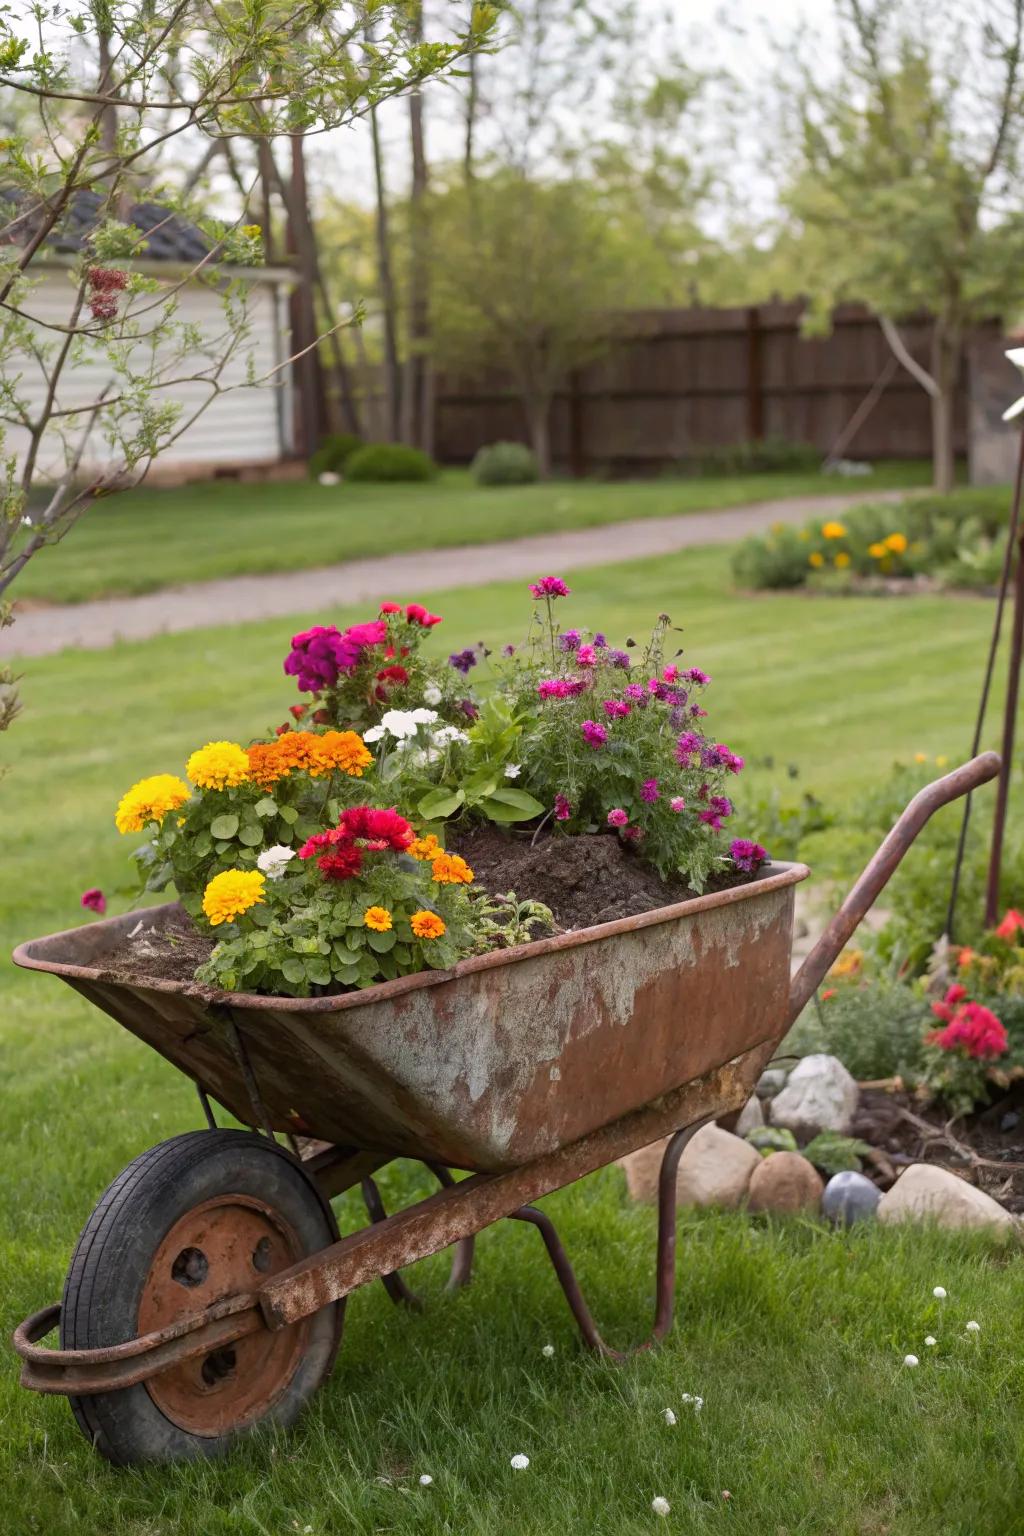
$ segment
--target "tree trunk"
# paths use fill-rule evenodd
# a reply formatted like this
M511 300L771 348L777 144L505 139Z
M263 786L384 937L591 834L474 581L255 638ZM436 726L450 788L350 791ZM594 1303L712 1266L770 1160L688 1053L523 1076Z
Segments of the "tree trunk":
M961 358L961 346L958 332L937 321L934 328L932 343L932 375L937 389L931 400L933 480L934 490L943 494L950 492L955 484L954 419L955 396Z
M291 182L287 199L287 247L298 259L299 278L290 296L291 346L296 358L292 368L296 389L295 412L295 444L297 453L307 458L314 452L328 427L322 371L318 350L314 292L315 268L313 237L309 215L302 135L291 135Z
M400 434L400 405L401 389L396 336L396 307L383 159L376 109L372 107L369 114L371 129L376 196L376 234L378 274L384 325L384 387L387 434L391 441L398 441Z
M547 395L537 396L525 394L524 403L531 445L537 461L538 475L541 480L547 480L551 476L550 409L550 400Z
M429 355L429 236L426 205L428 174L425 146L423 96L415 87L409 95L409 111L412 173L409 211L410 225L408 296L408 343L402 399L402 441L427 451L433 434L429 416L433 394L429 378L431 363ZM415 5L410 25L411 41L417 44L422 43L423 29L422 6Z

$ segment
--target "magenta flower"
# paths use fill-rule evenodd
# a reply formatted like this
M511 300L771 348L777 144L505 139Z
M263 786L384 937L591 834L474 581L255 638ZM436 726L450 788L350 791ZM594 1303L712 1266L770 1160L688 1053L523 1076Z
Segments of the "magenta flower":
M579 666L587 667L596 665L598 659L595 647L590 644L580 646L576 654L576 661Z
M502 649L502 655L509 658L516 654L516 647L512 644L506 644Z
M101 915L105 914L107 903L103 891L99 888L90 888L83 892L80 898L80 903L82 907Z
M563 652L575 651L580 647L581 641L581 636L579 630L571 629L563 632L559 637L559 647Z
M628 814L622 807L615 807L609 811L606 818L608 825L615 827L623 827L627 825L628 821Z
M671 798L669 803L671 811L677 814L682 812L685 808L686 802L682 796L676 796Z
M695 704L690 707L690 714L692 718L706 718L708 711Z
M623 670L629 670L630 666L630 659L627 652L619 649L613 649L608 652L608 662L612 665ZM595 646L598 642L597 637L595 637Z
M556 793L554 800L554 815L556 820L563 821L569 819L572 814L572 806L570 801L561 793Z
M573 679L558 678L543 680L538 684L538 693L541 699L558 698L562 699L580 694L587 690L588 684L585 679Z
M530 593L536 599L568 597L570 590L565 582L560 578L552 576L545 576L535 583L530 584Z
M642 828L634 825L628 827L623 831L622 836L632 842L638 842L642 840L645 834Z
M623 718L628 716L631 712L631 706L627 703L623 701L612 699L608 699L603 701L602 707L609 718Z
M284 663L285 674L296 677L300 691L316 692L335 685L341 672L351 671L358 663L365 648L385 642L388 627L383 619L350 627L342 634L335 626L316 626L292 637L290 653Z
M632 683L626 685L624 691L626 697L640 704L645 704L647 700L647 695L646 690L642 684Z
M683 675L692 682L699 685L708 685L711 681L711 677L699 668L695 667L687 670Z
M640 793L642 800L647 803L653 803L658 800L660 791L657 778L650 778L642 783Z
M608 738L608 733L606 728L598 723L591 720L585 720L581 725L581 732L584 740L589 747L596 750L606 745Z
M679 669L675 665L671 664L665 667L662 674L665 682L671 683L676 681L680 675Z
M681 734L677 740L675 751L676 760L682 767L688 767L692 756L701 751L702 739L698 734L692 731L686 731Z
M718 833L722 828L722 820L719 814L710 808L700 811L698 818L700 822L709 826Z
M732 802L726 796L716 795L711 798L710 803L711 809L722 818L728 818L733 814L734 810Z
M737 868L746 873L751 873L768 860L768 853L760 844L748 839L735 839L730 846L730 856Z

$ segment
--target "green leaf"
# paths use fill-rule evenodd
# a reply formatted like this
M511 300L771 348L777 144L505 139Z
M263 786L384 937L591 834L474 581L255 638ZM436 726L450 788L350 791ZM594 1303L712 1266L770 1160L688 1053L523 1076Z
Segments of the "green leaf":
M281 967L282 974L287 981L293 984L298 984L305 980L306 972L303 962L297 959L288 958L284 961Z
M238 834L238 840L246 847L255 847L260 845L263 841L264 836L263 829L255 824L247 824L241 828Z
M198 833L195 838L192 845L193 852L200 858L206 857L212 851L213 845L212 839L208 831L203 830Z
M289 805L280 805L278 808L278 813L282 820L290 825L294 825L298 819L298 811L293 807Z
M428 793L419 801L417 809L420 815L427 819L444 818L449 816L465 802L465 792L461 789L452 791L442 786Z
M490 798L502 804L522 810L525 815L534 816L542 813L545 808L541 802L524 790L515 788L501 788L494 791Z
M254 808L257 815L264 818L272 816L276 814L278 810L277 802L273 798L268 796L263 798L257 802Z
M329 986L331 979L331 971L327 960L320 956L305 960L305 973L311 984L322 986Z
M401 774L403 763L403 755L396 752L387 755L379 764L378 773L381 782L390 783Z
M368 940L369 947L378 954L384 954L393 949L396 943L396 937L393 931L380 933L370 930Z
M224 813L214 818L210 825L210 831L213 837L218 840L228 840L233 838L239 829L239 816L231 813Z

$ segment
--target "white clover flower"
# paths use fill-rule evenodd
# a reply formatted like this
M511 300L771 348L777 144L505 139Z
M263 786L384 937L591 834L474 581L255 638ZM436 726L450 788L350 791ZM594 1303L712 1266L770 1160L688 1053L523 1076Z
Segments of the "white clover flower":
M665 1408L662 1415L665 1423L670 1427L674 1426L678 1423L676 1416L671 1408Z
M947 1292L945 1288L941 1286L935 1286L932 1293L934 1297L941 1300L947 1298Z
M980 1332L980 1324L974 1320L969 1320L965 1326L967 1332Z
M904 1358L903 1364L908 1367L915 1367L919 1365L919 1360L917 1356L913 1354L907 1354Z
M283 875L288 864L295 856L295 851L285 845L275 845L260 853L257 859L257 868L271 880L278 879Z
M442 698L442 690L435 684L429 683L424 690L424 701L427 706L433 707L439 704Z
M419 1478L419 1484L423 1487L428 1487L432 1485L433 1479L430 1474L422 1474Z
M520 774L522 770L520 764L507 764L504 769L504 776L509 779L516 779Z
M651 1502L651 1508L654 1513L661 1517L666 1517L670 1514L671 1507L667 1499L661 1496L655 1496Z
M937 1341L934 1336L929 1335L925 1337L924 1342L927 1347L932 1347L936 1345Z
M524 1470L528 1468L530 1464L529 1458L523 1454L519 1453L511 1457L510 1466L515 1470Z
M681 1397L681 1403L691 1406L695 1413L699 1413L704 1405L704 1397L692 1395L688 1393L683 1393Z
M554 1356L555 1352L554 1346L550 1344L547 1344L542 1347L541 1354L546 1358L550 1358Z

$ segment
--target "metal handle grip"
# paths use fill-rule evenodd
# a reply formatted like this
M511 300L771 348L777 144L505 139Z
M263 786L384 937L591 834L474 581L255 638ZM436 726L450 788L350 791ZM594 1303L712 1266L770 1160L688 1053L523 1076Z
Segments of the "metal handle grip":
M937 809L995 778L1000 770L1000 756L989 750L925 787L911 800L863 872L792 980L790 995L790 1022L795 1021L860 923L887 883L918 834Z

